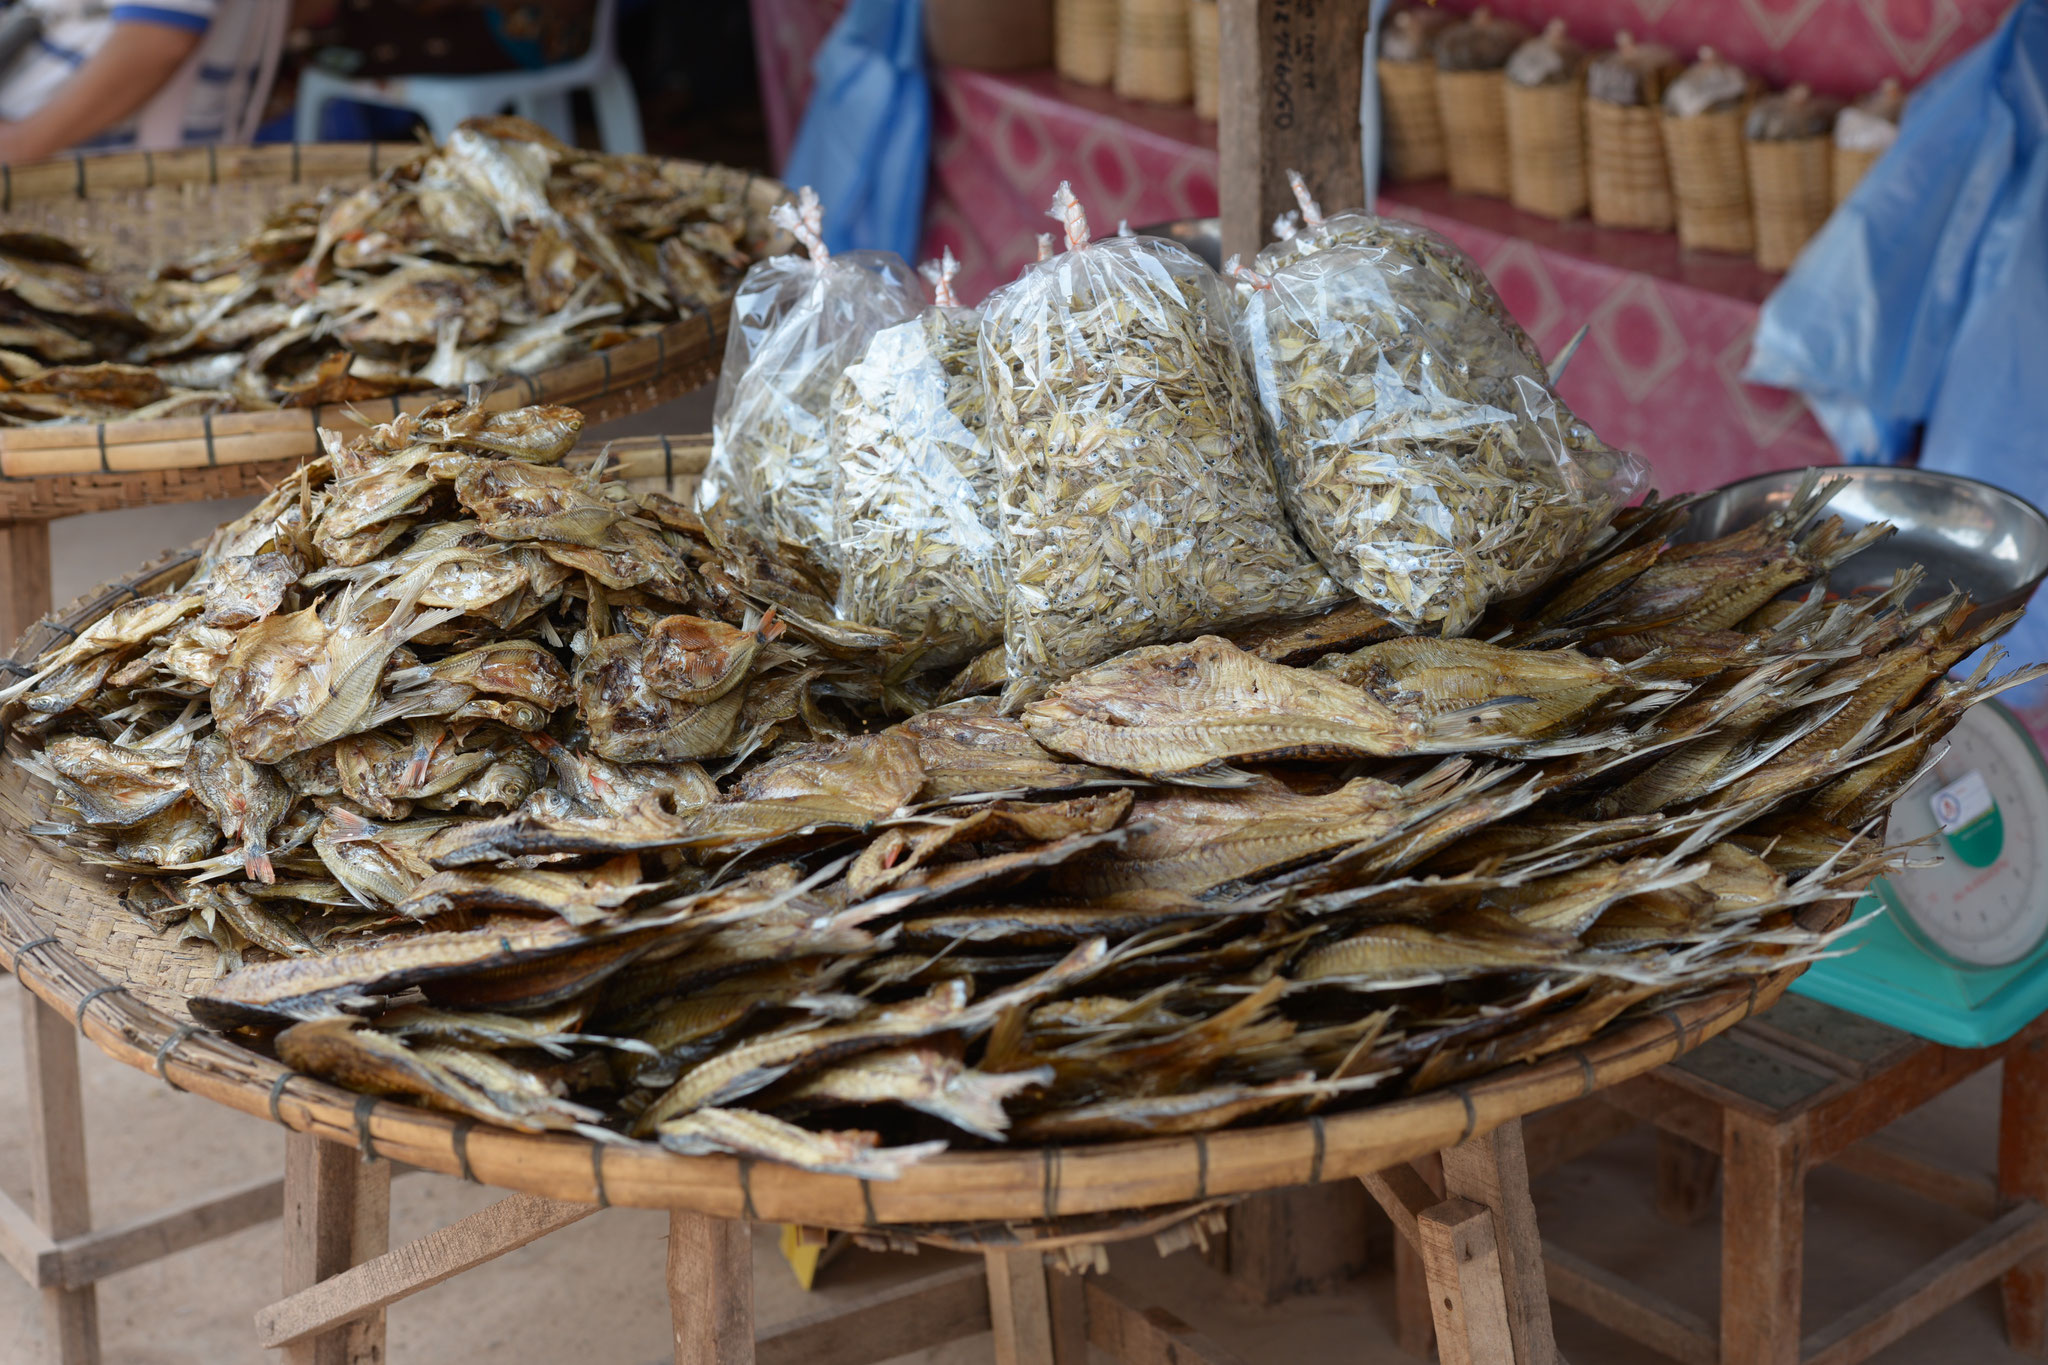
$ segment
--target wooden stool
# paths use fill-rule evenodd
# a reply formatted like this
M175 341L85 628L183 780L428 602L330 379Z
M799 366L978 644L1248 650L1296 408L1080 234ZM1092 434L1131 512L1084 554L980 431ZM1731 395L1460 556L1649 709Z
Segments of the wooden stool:
M866 1365L986 1330L993 1333L997 1365L1085 1365L1091 1345L1124 1365L1244 1365L1243 1359L1109 1275L1071 1275L1034 1250L990 1251L981 1266L958 1267L760 1332L753 1322L752 1241L747 1223L677 1210L670 1215L668 1274L678 1365ZM384 1311L389 1305L599 1211L599 1206L516 1194L399 1249L387 1250L389 1166L341 1145L293 1132L286 1139L284 1298L257 1314L258 1339L294 1365L372 1365L383 1360ZM1417 1169L1402 1166L1364 1180L1420 1257L1444 1365L1555 1365L1556 1356L1519 1122L1446 1151L1433 1163L1450 1197L1437 1194Z
M1749 1021L1663 1068L1623 1083L1597 1098L1659 1129L1659 1209L1682 1220L1702 1212L1711 1198L1718 1159L1722 1189L1722 1298L1718 1334L1702 1319L1568 1252L1545 1246L1550 1292L1559 1300L1676 1360L1750 1365L1849 1364L1866 1358L1993 1279L2002 1279L2007 1332L2013 1349L2040 1356L2048 1346L2048 1016L1995 1048L1948 1048L1800 997L1787 996L1769 1014ZM1804 1181L1807 1170L1825 1161L1987 1219L1987 1227L1837 1321L1801 1338ZM2004 1061L1997 1182L1942 1168L1899 1151L1873 1134L1978 1071Z
M754 1324L752 1242L748 1223L678 1210L670 1213L668 1280L678 1365L867 1365L983 1331L993 1331L997 1365L1085 1365L1089 1345L1129 1365L1244 1365L1239 1357L1109 1276L1066 1274L1038 1251L990 1251L981 1265L959 1266L758 1332ZM384 1358L384 1311L389 1305L600 1211L600 1206L516 1194L395 1250L388 1248L390 1162L366 1161L353 1149L295 1132L286 1135L284 1298L257 1313L260 1344L282 1350L289 1365L380 1365Z

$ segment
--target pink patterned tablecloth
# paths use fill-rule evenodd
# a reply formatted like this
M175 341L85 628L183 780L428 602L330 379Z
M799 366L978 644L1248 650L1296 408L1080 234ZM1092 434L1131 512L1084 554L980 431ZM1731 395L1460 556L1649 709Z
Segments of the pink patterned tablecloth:
M1440 185L1392 187L1381 209L1437 228L1476 257L1545 352L1554 354L1583 322L1592 330L1560 387L1575 410L1608 440L1644 454L1664 492L1710 487L1763 470L1837 461L1835 451L1797 396L1740 382L1758 306L1776 280L1744 260L1680 252L1673 237L1550 223L1494 201L1451 195ZM934 141L925 248L952 247L963 263L961 295L974 298L1009 279L1034 256L1036 234L1055 226L1044 214L1059 181L1072 181L1098 231L1217 212L1216 129L1187 110L1134 104L1042 71L1000 74L941 68L933 73ZM1804 80L1820 89L1852 95L1895 75L1911 86L1996 26L2005 0L1513 0L1494 0L1495 10L1535 24L1561 13L1583 41L1605 43L1621 27L1689 50L1704 41L1772 81ZM845 0L752 0L768 124L778 160L785 155L809 92L809 58Z

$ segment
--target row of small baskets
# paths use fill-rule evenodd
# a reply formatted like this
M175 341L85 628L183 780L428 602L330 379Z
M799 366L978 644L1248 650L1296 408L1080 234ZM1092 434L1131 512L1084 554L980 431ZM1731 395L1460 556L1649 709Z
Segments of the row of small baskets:
M1217 118L1220 74L1218 0L1056 0L1054 15L1054 63L1060 75L1085 84L1112 87L1122 98L1179 105L1192 99L1196 112L1205 119Z
M1563 220L1587 213L1601 226L1676 232L1687 248L1751 255L1766 269L1784 270L1882 153L1836 146L1829 135L1765 140L1745 136L1746 106L1680 117L1652 105L1619 105L1586 96L1583 79L1536 86L1516 85L1499 70L1441 70L1434 61L1378 61L1385 167L1391 180L1448 179L1456 191L1506 198L1525 211Z

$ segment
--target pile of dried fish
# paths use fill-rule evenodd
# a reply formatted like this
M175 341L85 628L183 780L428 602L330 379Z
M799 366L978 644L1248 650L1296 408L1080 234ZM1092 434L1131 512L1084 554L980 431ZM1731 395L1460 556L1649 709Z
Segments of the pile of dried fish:
M713 448L697 494L700 508L718 507L762 536L806 546L836 571L833 503L836 473L831 427L842 377L880 331L917 317L923 304L916 277L895 252L866 250L830 254L823 240L823 210L814 190L805 186L797 204L777 205L773 218L807 248L806 253L767 259L750 270L738 289L713 416Z
M1066 674L1126 648L1301 612L1336 599L1339 590L1296 542L1279 508L1270 464L1257 442L1257 411L1230 334L1229 302L1213 271L1182 246L1159 238L1117 236L1092 242L1084 214L1063 182L1055 205L1067 227L1067 251L1034 265L986 301L981 335L982 371L998 465L1008 573L1005 637L1011 698L1031 695Z
M988 404L978 369L979 310L956 306L950 285L958 266L948 248L938 267L925 266L937 303L914 320L878 332L859 362L847 368L836 396L831 440L836 469L833 541L841 577L837 606L840 616L873 623L926 643L933 664L956 664L1001 642L1004 587L1001 530L996 523L997 468L985 427Z
M1425 230L1357 213L1325 219L1298 175L1293 177L1304 225L1260 255L1257 270L1239 270L1244 304L1237 325L1273 435L1279 487L1295 525L1327 570L1350 590L1406 627L1463 635L1490 603L1531 590L1579 552L1615 509L1633 498L1643 480L1641 463L1598 442L1555 397L1535 348L1470 261L1450 243Z
M1948 681L1947 669L2003 629L1954 592L1916 606L1917 572L1880 594L1830 600L1828 570L1886 529L1847 535L1816 478L1770 519L1709 544L1672 545L1683 501L1617 513L1602 543L1462 640L1406 635L1362 605L1136 650L1064 679L1016 716L978 698L933 708L906 641L832 615L797 554L559 463L580 423L560 408L495 414L450 402L342 444L215 536L182 588L112 607L5 694L24 762L53 792L42 835L134 879L125 907L165 933L211 940L225 972L190 1008L314 1076L527 1130L560 1129L886 1178L946 1144L1088 1141L1270 1121L1426 1090L1586 1041L1615 1020L1812 956L1828 942L1804 911L1852 892L1886 860L1875 826L1966 706L2043 670Z
M0 235L0 422L11 425L173 416L346 402L533 373L652 331L728 298L741 273L772 244L769 225L748 211L743 173L568 148L525 120L500 116L466 122L442 149L426 148L353 192L330 191L284 208L247 240L163 268L131 292L120 290L73 245L27 232Z

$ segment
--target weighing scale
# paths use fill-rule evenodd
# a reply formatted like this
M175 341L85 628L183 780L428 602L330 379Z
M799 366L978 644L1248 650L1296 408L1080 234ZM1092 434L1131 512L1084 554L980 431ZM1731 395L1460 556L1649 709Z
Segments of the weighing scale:
M1946 757L1898 799L1891 813L1888 844L1933 836L1917 859L1939 863L1877 879L1855 909L1855 927L1836 944L1845 954L1815 963L1792 985L1792 991L1952 1047L1983 1047L2005 1040L2048 1009L2048 766L2027 730L2009 710L1993 700L1970 708L1949 736Z

